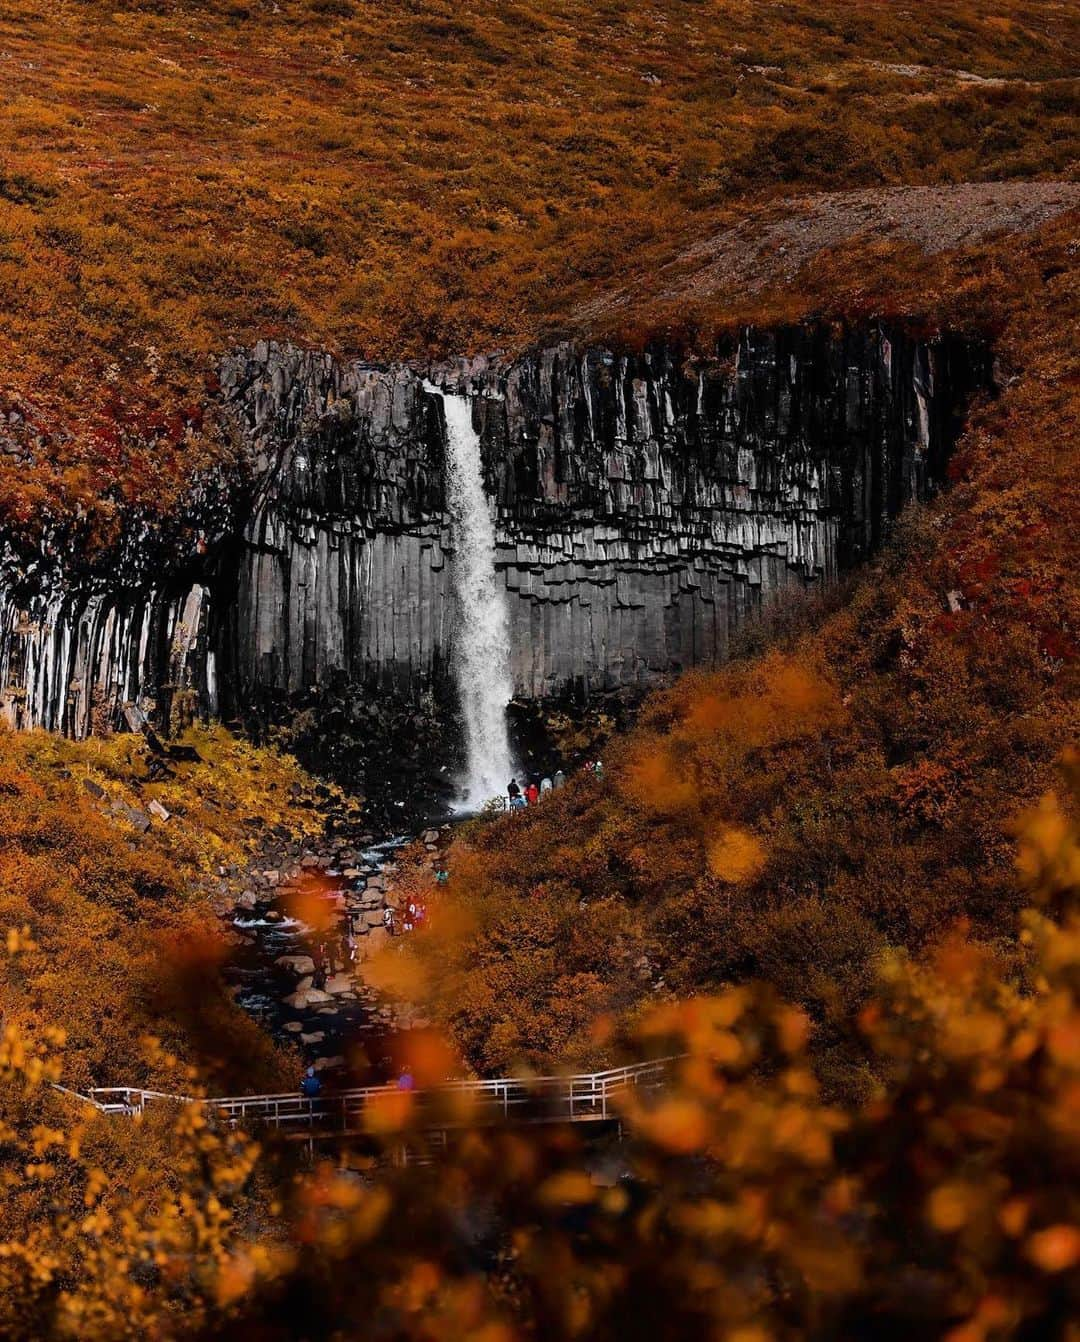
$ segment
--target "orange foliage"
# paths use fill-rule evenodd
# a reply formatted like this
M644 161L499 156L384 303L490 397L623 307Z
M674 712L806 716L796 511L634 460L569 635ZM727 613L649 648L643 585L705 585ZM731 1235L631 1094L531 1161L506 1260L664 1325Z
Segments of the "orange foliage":
M760 841L745 831L735 827L725 826L708 843L707 859L710 872L719 879L734 884L748 882L759 876L767 861L767 855Z
M1022 989L985 948L953 934L921 964L899 954L887 961L859 1024L866 1058L877 1080L865 1101L829 1102L815 1073L808 1020L763 986L745 986L649 1010L634 1031L635 1050L679 1054L663 1093L625 1097L616 1176L609 1175L594 1143L562 1128L465 1128L423 1168L397 1171L343 1145L340 1164L302 1173L266 1157L236 1135L217 1134L193 1113L167 1115L156 1133L122 1118L104 1146L106 1119L82 1124L51 1091L63 1041L8 1031L0 1045L0 1116L6 1137L0 1167L8 1194L0 1224L0 1320L7 1336L279 1338L351 1335L377 1317L389 1335L406 1338L595 1339L649 1335L818 1340L869 1335L948 1337L954 1342L1056 1335L1080 1283L1080 1129L1075 1118L1080 1071L1080 887L1074 877L1080 830L1070 806L1055 797L1021 823L1020 848L1042 854L1029 893L1061 922L1031 910L1023 917L1029 987ZM367 1141L426 1150L414 1095L393 1090L373 1114ZM16 932L16 958L34 952ZM51 1199L52 1217L39 1216L43 1195ZM130 1138L118 1157L115 1130ZM125 1179L108 1176L126 1158Z
M743 660L658 695L601 780L585 777L511 823L475 824L453 848L451 886L430 927L374 970L404 994L426 992L453 1045L417 1044L416 1069L433 1078L461 1052L478 1069L684 1051L674 1086L656 1105L627 1106L626 1179L605 1178L570 1133L467 1132L431 1173L321 1169L305 1178L190 1112L132 1125L71 1112L51 1081L191 1081L172 1053L220 1075L279 1078L281 1061L220 990L195 884L245 853L244 818L289 819L285 762L264 773L236 743L174 784L149 784L122 739L76 747L39 738L0 739L0 926L13 929L0 986L0 1329L9 1337L290 1336L369 1331L428 1338L715 1336L735 1342L884 1335L969 1341L1054 1335L1075 1313L1080 1237L1077 1130L1080 847L1073 805L1047 793L1051 757L1075 735L1080 638L1077 296L1073 221L931 258L878 239L812 258L793 287L666 307L660 263L719 224L805 188L1066 174L1076 158L1074 21L1066 5L946 0L912 16L887 5L800 0L782 6L589 3L432 5L295 0L273 7L12 0L0 16L4 116L0 121L0 521L15 548L64 534L84 558L114 544L133 505L167 518L195 472L231 462L229 446L206 410L216 357L231 343L278 335L378 358L518 343L569 323L627 264L651 273L625 340L668 329L705 344L730 321L877 315L992 335L1003 377L1000 397L976 408L951 467L952 492L902 525L896 544L822 621L783 611L743 638ZM142 840L78 786L85 775L125 802L158 794L176 821ZM391 1149L409 1139L414 1103L391 1098L372 1124ZM1008 833L1019 803L1030 803L1014 854ZM1014 944L1013 918L1025 894L1035 904Z
M510 347L569 321L632 264L645 277L712 228L781 193L882 184L1065 175L1078 154L1068 80L1075 72L1075 39L1068 7L1034 0L940 0L912 19L888 4L801 0L779 6L571 0L550 3L293 0L275 7L132 0L114 4L7 0L0 18L3 64L0 168L0 422L22 456L0 466L0 515L18 538L69 525L86 551L115 541L121 513L133 503L167 518L193 472L228 458L228 447L205 407L218 356L233 345L281 335L376 359ZM647 309L652 281L641 279L634 296Z
M72 1085L159 1085L164 1082L140 1044L149 1033L200 1066L206 1079L274 1087L293 1070L261 1031L232 1001L218 970L228 950L206 900L221 871L249 861L260 824L285 823L300 831L312 822L312 812L297 806L291 788L298 784L305 800L314 786L295 765L269 751L259 751L218 729L190 736L204 762L179 766L174 780L151 782L141 739L125 735L74 744L47 734L0 734L0 925L30 928L35 947L19 957L18 971L0 976L0 1005L5 1019L28 1031L59 1024L67 1033L66 1075ZM111 801L143 809L156 798L171 815L138 836L123 812L111 809Z

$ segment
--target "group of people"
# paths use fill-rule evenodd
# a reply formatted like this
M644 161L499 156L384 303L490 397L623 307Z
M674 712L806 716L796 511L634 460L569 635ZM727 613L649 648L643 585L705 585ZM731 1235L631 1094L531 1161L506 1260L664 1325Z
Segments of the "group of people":
M543 796L554 790L564 786L566 779L561 769L551 778L545 777L538 782L534 779L527 781L523 788L513 777L507 787L509 809L514 810L537 805Z
M398 910L388 904L383 911L383 925L391 936L414 931L423 926L427 918L427 904L421 895L410 897ZM448 874L444 868L438 868L435 877L437 885L445 885L448 879Z
M562 788L566 782L566 776L560 768L552 777L544 777L539 782L534 778L530 780L523 787L512 777L507 787L508 805L510 810L518 810L537 805L549 792ZM601 760L586 762L584 770L598 778L603 778L603 765Z
M427 915L426 903L420 896L409 898L399 910L395 911L388 906L384 913L384 920L387 913L391 915L386 924L392 936L399 930L403 933L409 933L424 925ZM400 915L400 930L398 925Z

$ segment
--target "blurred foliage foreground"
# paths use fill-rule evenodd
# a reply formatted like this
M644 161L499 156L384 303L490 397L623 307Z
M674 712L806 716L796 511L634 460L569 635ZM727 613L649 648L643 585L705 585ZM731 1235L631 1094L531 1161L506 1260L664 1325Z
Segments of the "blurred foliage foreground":
M0 1233L0 1329L5 1337L371 1337L445 1339L704 1337L749 1342L794 1338L1075 1338L1080 1272L1080 889L1080 756L1064 757L1068 797L1050 794L1018 824L1017 878L1033 905L1022 916L1019 959L1009 969L956 932L919 964L899 955L882 963L877 994L859 1020L877 1086L868 1099L838 1107L825 1102L812 1066L810 1019L763 988L745 987L656 1009L638 1027L641 1053L685 1051L674 1085L650 1107L627 1107L624 1144L600 1163L576 1134L563 1129L468 1131L430 1166L399 1169L354 1157L308 1169L242 1135L217 1132L196 1109L133 1120L93 1117L49 1084L62 1076L63 1037L7 1024L0 1044L3 1205ZM397 1146L408 1133L412 1095L401 1093L393 1113L382 1110L370 1137ZM414 1069L441 1075L446 1056L431 1044ZM14 963L34 952L25 933L11 931L7 950Z

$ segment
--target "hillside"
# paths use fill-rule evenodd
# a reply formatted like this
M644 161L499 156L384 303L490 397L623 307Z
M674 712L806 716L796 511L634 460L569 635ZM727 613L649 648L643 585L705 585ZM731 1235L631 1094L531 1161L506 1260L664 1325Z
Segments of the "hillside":
M63 1082L71 1087L136 1084L175 1090L177 1063L211 1086L280 1086L298 1064L235 1004L219 971L232 950L214 915L222 892L239 893L243 875L272 826L297 836L320 832L321 820L312 807L314 783L291 760L268 750L257 750L218 728L190 734L187 743L200 757L163 775L139 737L121 734L78 744L44 732L0 735L0 924L18 945L23 929L35 942L0 979L0 1008L7 1031L42 1038L58 1027L66 1036Z
M0 386L8 426L0 505L13 530L32 539L78 515L82 549L108 545L128 504L167 514L195 472L230 457L206 404L220 354L238 343L278 335L375 358L511 347L563 326L632 273L637 329L652 322L650 275L761 201L819 189L1069 176L1076 168L1077 15L1061 4L936 4L911 23L882 3L687 3L427 6L291 0L282 5L14 3L0 15L5 114L0 137Z

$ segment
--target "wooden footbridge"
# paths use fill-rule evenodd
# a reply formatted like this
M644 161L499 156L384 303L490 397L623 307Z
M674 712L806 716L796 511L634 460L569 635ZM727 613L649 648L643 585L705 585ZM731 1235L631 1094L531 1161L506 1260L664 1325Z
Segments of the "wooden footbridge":
M618 1120L628 1097L658 1092L669 1078L676 1058L666 1058L590 1074L449 1081L433 1087L403 1092L397 1084L330 1091L312 1099L296 1093L201 1098L131 1087L96 1088L86 1092L66 1092L106 1114L136 1116L158 1107L195 1104L203 1108L214 1123L232 1127L275 1130L287 1137L304 1138L358 1135L379 1129L379 1115L407 1109L411 1130L444 1133L456 1127L525 1123L590 1123Z

